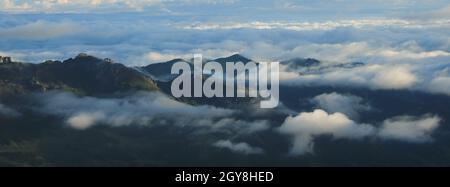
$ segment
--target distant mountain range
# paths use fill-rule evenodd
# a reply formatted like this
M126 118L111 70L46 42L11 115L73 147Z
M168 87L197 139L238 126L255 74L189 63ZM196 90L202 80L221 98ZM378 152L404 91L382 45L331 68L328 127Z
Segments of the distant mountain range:
M141 67L127 67L121 63L116 63L109 59L102 59L85 54L79 54L78 56L62 61L57 61L49 60L39 64L24 63L18 62L6 63L0 64L0 96L11 95L30 92L53 90L63 90L85 95L100 95L137 90L150 91L161 90L167 92L170 90L170 83L178 75L172 75L171 72L172 65L178 62L186 62L193 67L193 60L176 59L160 63L156 63ZM279 62L295 72L303 72L307 69L321 70L330 66L320 66L322 62L318 60L309 58L305 59L301 58L287 60ZM221 63L225 69L225 62L240 62L247 63L253 60L238 54L235 54L228 57L219 58L212 60L205 60L204 62L214 61ZM335 64L333 67L349 68L362 65L362 63L349 63L345 64Z
M193 59L186 60L184 59L175 59L165 62L151 64L143 67L138 67L138 68L151 75L151 77L157 80L165 82L169 82L170 81L176 77L176 75L172 75L170 74L172 66L176 63L179 62L187 62L191 67L192 70L193 68ZM238 54L235 54L228 57L225 57L212 60L204 60L205 63L213 61L217 62L221 64L224 69L225 67L226 62L243 62L244 64L249 62L252 61L252 60Z

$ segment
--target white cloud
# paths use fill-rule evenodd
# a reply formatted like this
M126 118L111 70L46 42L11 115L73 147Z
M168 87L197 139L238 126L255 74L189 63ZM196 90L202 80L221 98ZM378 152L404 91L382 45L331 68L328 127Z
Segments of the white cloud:
M159 53L157 52L150 52L146 54L145 57L144 61L147 62L152 62L156 63L161 62L165 62L170 60L179 58L183 58L184 55L176 54Z
M388 68L381 70L375 74L375 75L371 81L374 86L378 88L385 89L396 89L411 88L417 81L417 79L415 75L406 67L391 67L393 68Z
M411 142L416 143L420 143L430 141L432 140L431 135L434 131L438 127L441 120L438 116L427 116L416 118L409 116L401 116L403 117L398 117L390 119L384 121L379 133L379 136L384 139L393 139Z
M142 66L147 65L153 63L157 63L169 61L175 59L181 59L188 60L193 58L194 54L202 54L203 58L212 57L212 58L217 57L228 56L237 53L218 49L194 49L188 52L174 51L170 51L158 52L152 51L145 54L141 57L136 58L137 61L143 63L137 63L137 65L141 65Z
M444 75L440 76L434 77L426 87L430 92L435 93L445 94L450 96L450 76L447 76Z
M23 11L31 9L31 5L29 3L25 2L18 4L17 4L15 0L0 0L0 4L2 8L0 8L0 10L17 11Z
M207 23L198 23L183 25L178 26L179 28L193 30L220 30L243 29L255 29L259 30L282 29L297 31L322 30L331 30L343 27L365 28L370 27L391 27L410 28L433 27L440 27L444 25L450 25L450 21L445 19L439 20L435 20L419 21L396 19L356 19L354 20L340 20L336 21L314 22L263 22L259 21L251 22L237 22Z
M41 102L41 106L35 109L40 112L63 117L68 126L78 130L85 130L97 125L104 125L114 127L135 125L148 126L168 125L183 128L195 129L194 133L199 134L218 133L235 137L242 135L246 135L269 129L271 124L266 120L243 120L233 116L241 111L232 110L203 105L194 106L179 102L168 97L160 93L152 93L143 92L127 95L121 98L107 98L79 97L69 93L59 92L50 92L48 93L37 94L37 99Z
M323 135L330 135L337 139L360 139L375 133L375 128L369 125L363 124L358 124L351 120L345 115L341 113L328 114L327 112L318 109L311 112L303 112L296 116L295 117L289 116L278 130L281 133L293 136L294 139L291 151L291 155L301 155L307 153L313 153L314 139L315 137Z
M42 108L36 109L42 112L66 117L68 125L77 129L86 129L94 125L103 124L114 126L125 126L134 124L141 125L149 125L152 120L158 117L171 117L176 116L181 121L186 120L182 123L176 123L180 125L188 122L191 118L196 119L206 115L207 122L215 122L210 119L217 117L227 117L235 112L231 110L218 108L210 106L193 106L176 101L160 93L149 93L143 92L121 98L108 98L78 97L70 93L58 92L51 92L37 95L42 103ZM208 126L199 122L197 125L203 127ZM236 121L227 121L230 123L236 123ZM213 128L213 125L208 128Z
M231 131L236 134L250 134L255 132L262 131L266 130L270 128L270 125L268 121L264 120L258 120L250 122L242 120L238 120L233 118L222 118L216 121L202 121L208 123L199 123L194 125L197 126L208 127L207 131L218 132L222 131L223 129L227 129Z
M365 111L370 110L370 106L364 103L363 104L363 99L357 96L351 95L345 95L334 92L332 93L327 93L316 96L310 100L313 103L320 108L324 109L325 110L329 113L334 113L339 112L344 114L354 119L359 117L358 111Z
M69 125L71 127L78 130L82 130L86 129L99 122L106 119L106 116L101 112L95 112L93 113L82 113L71 116L68 120L67 118L67 122Z
M373 63L376 63L380 61L396 63L401 62L407 62L413 60L421 60L429 58L444 57L450 57L450 53L443 50L431 50L427 51L416 45L413 49L411 45L407 46L405 43L397 44L401 46L386 46L382 43L378 44L372 44L367 41L357 41L359 42L341 43L324 43L316 44L318 43L304 44L300 45L288 51L288 53L294 53L300 56L316 58L321 60L342 62L357 61L361 61ZM415 41L409 41L408 44Z
M234 143L229 140L219 140L213 144L215 147L228 149L233 152L244 154L260 154L264 153L263 149L262 149L258 147L254 147L244 142Z
M375 128L373 125L365 124L359 124L348 118L345 114L339 113L330 114L323 110L318 109L311 112L303 112L293 117L291 116L287 117L283 124L277 129L280 133L292 136L293 139L290 154L296 156L314 152L314 139L319 136L328 135L332 136L335 139L361 139L365 137L374 137L389 140L395 140L413 143L420 143L427 142L432 140L431 135L434 130L438 127L441 120L438 116L433 116L427 115L420 117L403 116L395 117L385 120L379 128Z
M354 87L368 87L372 89L408 89L413 88L418 81L417 76L412 72L410 67L405 65L375 64L368 65L352 68L336 68L322 72L315 72L311 74L292 76L284 76L285 78L282 83L294 85L312 85L316 86L321 85L334 85Z

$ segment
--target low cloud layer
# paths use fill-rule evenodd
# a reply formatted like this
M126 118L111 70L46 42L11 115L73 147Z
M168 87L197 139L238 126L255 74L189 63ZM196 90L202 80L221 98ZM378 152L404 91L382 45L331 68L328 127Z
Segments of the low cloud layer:
M260 154L264 153L264 150L258 147L254 147L244 142L234 143L229 140L219 140L212 145L219 148L227 149L233 152L243 154L249 155L250 154Z
M339 112L344 114L348 116L353 119L358 118L360 111L367 111L371 109L368 104L363 103L363 99L357 96L346 94L341 94L334 92L330 93L327 93L316 96L310 100L314 104L318 107L325 110L329 113L334 113Z
M431 133L438 127L441 120L438 116L425 116L417 118L409 116L402 116L400 117L393 118L384 121L379 133L379 136L384 139L402 140L405 141L417 143L427 142L432 140Z
M434 93L445 94L450 96L450 75L447 73L439 75L438 75L432 79L426 87L430 92ZM445 70L448 71L448 69Z
M279 129L279 133L291 135L293 136L293 145L290 153L294 155L300 155L313 152L314 142L315 137L323 135L330 135L337 139L360 139L375 133L375 128L369 125L363 124L358 124L348 118L348 117L341 113L328 114L328 113L322 110L315 110L310 113L304 112L294 117L288 117Z
M121 126L130 125L134 123L140 124L144 124L149 121L154 117L167 115L176 116L181 118L185 115L196 117L207 116L211 118L218 117L223 117L231 115L234 111L226 109L222 109L209 106L193 106L178 102L160 93L150 93L144 92L138 93L122 98L107 98L79 97L70 93L60 92L51 92L49 93L38 94L44 107L39 111L55 114L67 116L67 122L71 127L83 129L102 122L115 126Z
M232 110L203 105L199 106L188 105L174 100L160 93L154 92L142 92L129 95L122 98L105 98L83 97L76 96L72 94L63 92L51 92L37 95L42 106L35 110L53 115L63 116L67 125L72 128L80 130L84 130L92 127L96 125L105 125L113 127L135 125L149 126L156 125L167 125L190 128L195 128L197 133L210 133L215 132L227 135L243 135L265 130L269 129L270 125L267 121L263 120L248 121L235 118L234 114L240 112Z
M396 65L382 65L377 64L373 65L369 65L352 68L340 68L330 69L324 72L316 72L304 75L299 75L295 77L291 76L283 81L285 84L296 85L312 85L316 86L325 85L335 85L353 87L368 87L372 89L397 90L400 89L409 89L414 87L418 81L418 79L409 66Z
M259 22L261 21L253 22L238 22L216 23L212 23L190 24L181 26L179 27L183 29L204 30L220 30L243 29L251 29L264 30L281 29L297 31L324 30L332 30L337 28L348 27L362 28L373 27L389 27L410 28L426 26L429 27L434 27L441 26L444 24L450 24L447 20L420 21L416 21L396 19L359 19L357 20L341 20L337 21L315 22Z
M372 64L368 63L364 65L349 67L342 67L332 63L324 63L317 67L297 70L286 67L280 68L284 71L280 72L281 84L296 86L332 86L358 88L366 88L374 90L407 90L425 92L429 93L450 95L450 67L444 60L437 62L424 60L412 63L380 63Z
M319 136L328 135L332 136L335 139L361 139L367 137L375 137L383 139L387 139L403 141L413 143L421 143L432 140L431 133L439 126L440 118L436 116L424 116L419 118L407 117L397 117L385 120L380 128L376 128L375 126L368 124L359 124L352 120L342 113L335 113L331 114L319 109L312 112L303 112L296 116L286 118L285 122L278 128L278 132L289 135L293 138L290 153L292 155L301 155L314 152L314 139Z

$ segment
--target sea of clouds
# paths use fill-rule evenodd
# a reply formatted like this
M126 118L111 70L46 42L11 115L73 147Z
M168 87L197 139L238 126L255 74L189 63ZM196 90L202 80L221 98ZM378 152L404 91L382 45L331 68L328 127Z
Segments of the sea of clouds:
M199 0L165 1L161 0L137 1L58 1L51 0L24 1L0 0L0 56L8 55L19 61L37 63L50 59L60 60L72 57L82 52L101 57L107 57L129 66L141 66L166 61L175 58L190 58L193 53L200 53L208 59L239 53L257 61L285 60L298 57L319 59L327 66L348 62L364 62L364 66L349 68L327 68L323 71L299 72L284 68L281 76L281 84L297 86L306 85L356 87L377 90L409 90L437 94L450 95L450 6L447 1L393 1L385 4L375 0L356 1L343 4L338 1L279 1ZM439 126L442 120L439 116L428 114L421 116L399 116L381 121L377 124L360 124L357 120L361 111L371 110L370 105L357 96L335 93L324 93L313 98L309 101L316 106L317 110L305 111L290 116L278 127L272 126L267 120L245 121L235 118L236 111L208 106L192 106L177 102L163 95L140 93L119 99L80 97L66 93L52 92L42 96L42 112L63 117L66 125L74 129L85 130L101 124L114 126L147 125L162 121L182 127L192 125L203 133L213 132L250 134L261 131L274 131L292 138L291 154L299 155L313 152L314 141L317 136L330 135L336 139L360 139L397 140L413 143L429 142L433 140L431 135ZM246 154L264 154L263 146L253 146L245 142L234 141L230 139L218 139L212 146ZM0 116L19 116L18 112L4 105L0 105ZM166 117L177 113L177 120Z

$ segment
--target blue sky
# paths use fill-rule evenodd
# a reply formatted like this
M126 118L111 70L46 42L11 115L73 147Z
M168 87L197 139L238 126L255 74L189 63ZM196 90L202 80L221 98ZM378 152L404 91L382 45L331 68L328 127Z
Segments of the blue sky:
M343 0L316 1L310 0L301 1L235 0L96 0L92 1L48 0L27 1L23 0L0 0L0 54L12 56L16 59L31 62L39 62L49 59L64 59L85 52L102 57L108 57L130 66L141 65L163 61L178 57L186 57L195 53L201 53L208 57L226 56L235 53L240 53L258 60L277 60L298 57L311 57L331 61L350 61L381 62L418 60L423 61L448 60L450 48L450 41L448 32L450 23L450 2L442 0L419 1L397 0L390 1L374 0L347 1Z
M215 15L253 18L257 17L266 18L299 19L292 16L302 16L309 19L326 18L347 18L351 17L355 18L363 16L403 16L420 12L432 11L449 5L447 0L431 0L427 1L413 0L393 0L389 1L377 0L304 0L297 1L293 0L280 0L276 1L266 0L92 0L79 0L75 1L71 0L1 0L2 11L20 13L26 12L55 13L71 12L74 13L93 13L128 12L144 12L156 15L175 15L208 16Z

